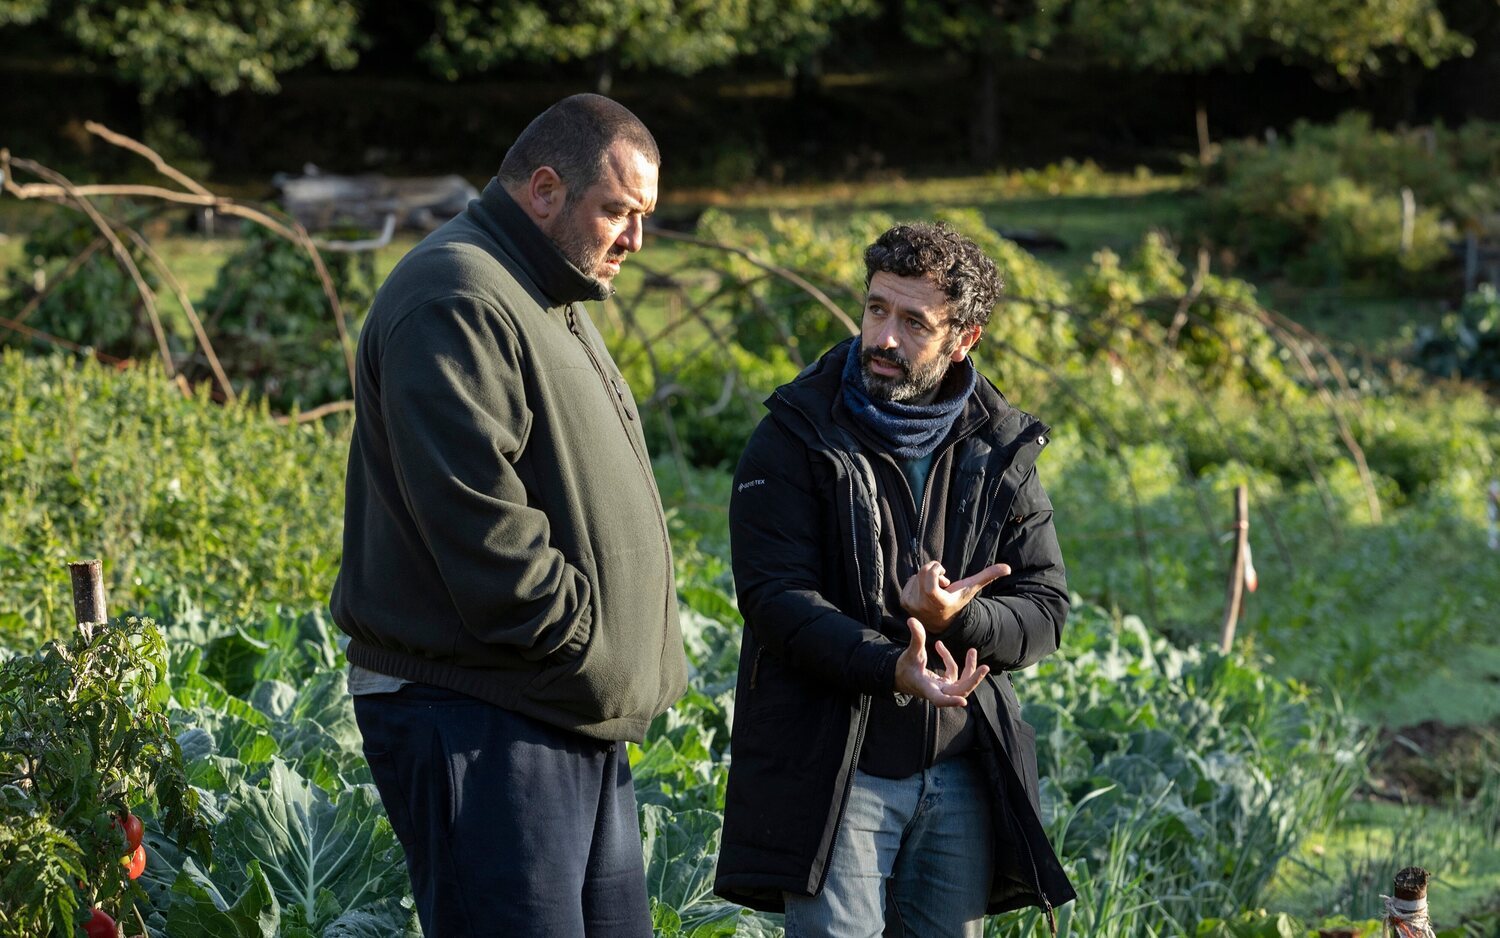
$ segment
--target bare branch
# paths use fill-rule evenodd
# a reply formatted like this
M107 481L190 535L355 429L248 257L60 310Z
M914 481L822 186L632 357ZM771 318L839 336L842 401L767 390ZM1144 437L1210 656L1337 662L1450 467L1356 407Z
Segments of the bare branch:
M653 227L647 231L652 235L738 255L754 266L775 274L801 289L832 313L837 320L846 327L851 335L858 335L860 330L853 320L828 297L826 293L795 272L761 259L745 249Z
M107 241L100 235L92 241L78 254L71 258L68 264L54 277L49 278L47 284L30 300L23 307L12 321L17 322L25 322L56 288L73 276Z
M126 364L127 360L118 358L36 329L14 319L0 316L0 326L39 341L46 342L79 354L90 354L102 363L114 365Z
M236 401L236 394L215 352L202 322L181 283L158 253L140 233L129 227L122 228L153 263L174 292L192 327L198 342L216 379L219 383L228 401Z
M210 192L185 174L166 163L164 159L152 149L141 142L110 130L100 123L93 121L86 121L84 125L85 129L112 144L131 151L143 156L153 163L158 172L172 179L191 191L200 195L210 196Z
M335 413L351 412L356 408L353 400L342 400L324 404L306 411L293 415L286 415L275 417L276 422L283 425L300 424L314 421Z
M63 175L31 161L11 158L9 162L14 165L18 165L58 186L66 196L85 212L109 243L117 260L134 282L148 316L168 377L174 375L176 371L170 348L156 308L154 294L127 250L107 222L88 199L79 195L76 188ZM5 184L8 189L12 184L7 173Z

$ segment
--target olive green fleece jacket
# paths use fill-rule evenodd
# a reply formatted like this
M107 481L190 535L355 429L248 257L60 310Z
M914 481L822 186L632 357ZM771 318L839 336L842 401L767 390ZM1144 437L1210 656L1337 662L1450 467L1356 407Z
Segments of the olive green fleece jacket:
M686 680L668 536L634 400L579 300L603 298L603 287L571 265L493 180L465 211L425 239L398 264L378 293L358 344L355 427L347 474L343 560L330 603L334 620L350 637L348 660L372 671L452 689L593 738L641 741L649 723L683 692Z

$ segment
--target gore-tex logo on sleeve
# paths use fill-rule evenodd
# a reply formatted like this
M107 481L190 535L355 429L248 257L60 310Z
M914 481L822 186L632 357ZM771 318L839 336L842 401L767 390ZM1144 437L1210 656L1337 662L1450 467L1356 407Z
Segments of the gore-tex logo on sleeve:
M741 493L750 488L763 485L766 483L766 479L762 478L747 481L739 484L736 491Z

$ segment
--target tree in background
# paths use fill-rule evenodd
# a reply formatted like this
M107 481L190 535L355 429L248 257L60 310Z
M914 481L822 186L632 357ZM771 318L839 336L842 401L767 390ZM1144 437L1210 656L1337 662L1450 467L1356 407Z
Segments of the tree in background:
M1250 70L1259 59L1274 57L1293 64L1306 64L1327 77L1353 84L1365 75L1379 72L1391 60L1416 59L1429 69L1448 57L1472 53L1472 42L1449 29L1436 0L1159 0L1137 4L1124 0L1068 0L1067 41L1091 57L1113 67L1194 75L1200 160L1208 162L1211 152L1202 76L1217 66Z
M835 39L835 26L860 18L872 17L880 11L877 0L752 0L750 20L747 31L753 42L753 53L777 65L792 78L797 94L817 91L822 75L821 53Z
M875 0L787 0L566 0L560 3L531 0L483 4L452 0L437 0L438 25L423 55L438 74L453 79L514 62L561 63L580 62L592 65L596 91L608 94L617 68L636 70L656 68L687 75L760 53L793 68L810 59L831 39L833 24L846 17L874 12Z
M901 0L904 33L917 44L966 54L974 63L977 77L973 158L979 163L992 163L999 149L999 66L1004 59L1066 54L1130 71L1161 71L1199 76L1220 67L1248 69L1265 57L1307 64L1347 83L1381 70L1388 61L1414 58L1429 68L1448 57L1473 51L1469 39L1449 29L1436 0L1152 0L1148 4L1131 0L1018 0ZM1200 156L1209 157L1206 108L1200 81L1198 100Z
M1058 25L1058 12L1066 1L1024 0L1012 4L1003 0L900 0L903 32L917 44L963 55L971 61L977 80L971 130L971 157L980 164L992 164L998 155L1000 138L999 99L1000 64L1007 58L1039 58L1054 41Z
M168 93L204 84L220 96L245 88L266 93L278 91L278 75L318 60L333 68L348 68L356 62L359 10L351 0L211 0L190 4L160 0L0 0L0 28L28 26L56 36L86 56L91 62L113 70L121 80L138 88L142 99L151 100Z

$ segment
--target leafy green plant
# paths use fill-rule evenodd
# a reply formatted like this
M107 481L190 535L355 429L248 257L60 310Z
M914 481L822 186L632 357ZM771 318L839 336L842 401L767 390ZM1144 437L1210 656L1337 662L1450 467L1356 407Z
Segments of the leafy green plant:
M352 391L334 313L306 249L257 225L245 225L242 250L225 260L203 304L206 326L231 382L270 401L278 409L309 406L349 397ZM346 316L352 342L376 289L370 254L329 253L323 259ZM200 363L196 373L200 378L208 375L206 363Z
M1118 863L1121 849L1173 919L1189 923L1219 911L1254 906L1280 861L1291 853L1304 833L1333 821L1360 778L1367 737L1357 724L1317 703L1304 689L1272 679L1250 661L1201 647L1177 648L1149 634L1137 618L1115 619L1098 607L1075 605L1063 651L1018 680L1024 715L1036 727L1046 814L1058 825L1063 854L1104 875Z
M1413 339L1409 357L1414 364L1426 371L1442 377L1456 377L1486 382L1493 386L1500 386L1500 295L1493 284L1481 284L1476 291L1468 295L1458 311L1443 317L1440 324L1419 326Z
M400 851L372 785L360 785L341 791L337 800L279 759L272 762L263 785L237 778L218 801L223 820L216 828L218 850L215 863L209 872L187 860L176 879L165 921L168 934L187 933L216 919L233 928L228 934L268 933L289 936L320 935L359 923L364 928L378 928L380 934L400 934L407 930L412 915L396 901L405 893L406 877Z
M347 449L347 421L337 418L301 427L278 427L258 405L221 406L203 397L186 398L152 366L120 372L88 362L23 356L12 349L0 357L0 469L0 563L7 572L0 590L0 642L27 647L68 632L72 612L54 586L59 565L82 554L103 558L110 597L123 608L169 613L184 594L228 617L248 618L282 604L305 609L325 601L337 566L340 494Z
M15 317L26 304L46 291L45 297L24 323L42 332L123 359L155 355L159 346L148 322L136 283L113 255L108 243L97 243L101 237L98 228L84 215L58 211L28 236L22 248L25 262L7 271L5 279L10 298L8 316ZM124 238L127 252L151 289L159 287L158 274L138 246ZM8 330L7 343L26 348L35 346L31 339ZM128 222L141 213L127 210ZM51 351L51 346L42 346L41 351Z
M1476 122L1453 132L1442 127L1398 132L1376 131L1366 115L1350 112L1326 127L1299 121L1285 139L1273 144L1245 141L1225 145L1221 159L1207 171L1205 197L1190 226L1203 238L1233 253L1251 267L1311 284L1364 278L1403 290L1433 284L1432 274L1445 261L1455 225L1471 223L1500 206L1500 190L1493 183L1500 160L1500 129ZM1409 232L1403 233L1402 189L1411 189L1416 207Z
M864 280L863 249L895 221L890 216L871 212L855 213L832 225L814 225L797 216L772 213L765 231L737 223L726 213L710 210L701 217L696 230L700 238L749 250L759 259L795 272L829 293L832 300L847 312L862 304ZM814 360L830 346L850 335L848 327L797 284L765 271L742 259L714 251L703 253L703 259L714 266L721 265L738 286L725 296L725 312L733 324L736 341L752 353L769 360L773 350L781 350L803 364Z
M210 849L208 828L167 720L166 644L153 622L132 618L93 626L92 634L50 643L34 654L14 657L0 664L0 934L20 936L52 935L69 938L94 907L105 906L123 912L144 895L123 873L119 859L126 850L114 818L127 812L153 813L155 826L185 848L207 858Z

